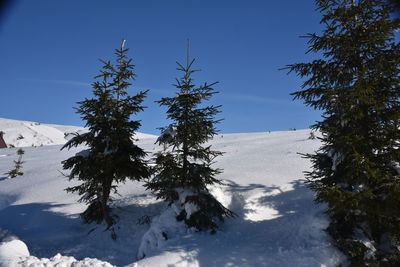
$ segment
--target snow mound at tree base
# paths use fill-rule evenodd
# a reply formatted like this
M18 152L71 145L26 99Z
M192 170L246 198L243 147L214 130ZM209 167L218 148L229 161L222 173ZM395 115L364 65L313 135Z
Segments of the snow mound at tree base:
M178 222L176 219L177 214L172 207L168 207L158 216L153 218L149 229L143 236L139 248L137 256L139 260L147 256L152 252L157 249L161 249L164 245L165 241L179 235L183 235L187 233L188 229L183 222Z
M142 259L156 250L162 249L166 241L173 238L190 234L197 232L197 231L194 227L190 228L182 221L177 221L177 216L182 212L180 211L185 210L188 217L197 210L197 206L191 203L185 203L186 196L191 196L193 192L181 188L177 190L180 198L177 202L170 205L158 216L153 218L149 229L143 236L139 248L137 258ZM223 186L215 185L210 188L210 192L220 203L226 207L230 206L232 202L232 197L230 193L224 190Z

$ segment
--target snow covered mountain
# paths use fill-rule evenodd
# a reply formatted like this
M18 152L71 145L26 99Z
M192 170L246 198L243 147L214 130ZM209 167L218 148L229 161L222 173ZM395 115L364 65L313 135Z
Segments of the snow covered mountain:
M0 118L0 131L4 131L4 140L9 147L22 147L33 146L56 145L64 144L71 137L73 133L81 133L87 131L85 128L76 126L69 126L49 124L44 124L36 122L23 121ZM136 138L142 139L143 138L150 138L155 136L153 135L138 133L137 134Z
M237 218L227 220L216 234L193 232L163 218L167 207L144 189L140 183L130 182L119 186L119 195L114 195L115 211L119 217L116 242L112 240L104 225L83 224L78 215L85 209L84 204L78 202L79 195L66 193L64 189L78 183L67 179L62 173L61 161L80 151L82 146L70 151L60 151L60 145L25 148L23 169L24 175L11 179L4 177L0 174L0 248L0 266L208 266L335 266L343 261L343 257L331 244L328 235L322 230L329 224L323 212L324 207L313 202L314 195L304 184L304 171L309 169L310 163L297 153L313 153L320 145L319 140L309 140L309 129L285 132L230 134L218 135L210 143L215 149L225 152L214 166L225 170L219 177L224 181L224 185L212 187L211 191L218 200L237 214ZM21 134L32 142L36 130L38 143L51 139L47 144L63 144L64 133L83 129L70 126L38 125L1 119L0 129L13 138L7 139L18 145L30 145L14 138ZM16 148L0 149L0 173L4 173L11 168L16 157ZM156 137L139 139L138 144L151 154L161 149L154 144ZM167 241L160 235L163 231L169 232ZM49 127L51 131L37 130L41 127ZM17 126L3 127L13 123ZM25 131L9 130L19 128Z

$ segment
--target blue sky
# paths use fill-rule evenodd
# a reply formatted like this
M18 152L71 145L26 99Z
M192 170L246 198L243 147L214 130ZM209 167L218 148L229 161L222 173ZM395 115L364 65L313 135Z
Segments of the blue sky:
M171 85L180 74L176 69L176 61L185 62L186 38L191 39L191 55L196 58L195 67L201 69L194 77L197 83L220 81L216 88L220 92L211 102L223 106L220 118L225 118L218 127L223 133L269 131L307 128L320 118L320 113L303 105L301 101L293 101L289 94L299 88L301 81L295 74L287 75L287 71L278 70L288 64L311 60L314 55L304 55L307 49L306 40L298 37L307 33L320 31L320 14L315 10L314 0L282 0L278 1L256 0L205 0L201 1L185 0L130 0L95 0L71 0L67 1L39 0L34 1L24 0L9 6L0 21L0 56L1 100L0 117L70 125L85 125L73 109L77 102L91 95L90 84L102 65L97 59L114 59L114 49L120 45L121 39L127 39L127 46L136 66L137 79L130 91L133 95L138 90L150 89L149 96L145 101L146 110L137 116L142 122L141 132L158 134L157 127L166 126L165 109L153 102L165 96L172 96L176 89Z

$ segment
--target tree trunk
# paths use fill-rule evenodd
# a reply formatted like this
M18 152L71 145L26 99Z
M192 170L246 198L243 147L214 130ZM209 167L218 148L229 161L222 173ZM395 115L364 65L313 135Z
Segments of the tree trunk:
M110 214L108 205L107 205L109 198L111 189L112 181L111 179L108 180L103 182L102 185L102 190L101 205L103 218L106 223L107 223L109 229L114 223L112 219Z

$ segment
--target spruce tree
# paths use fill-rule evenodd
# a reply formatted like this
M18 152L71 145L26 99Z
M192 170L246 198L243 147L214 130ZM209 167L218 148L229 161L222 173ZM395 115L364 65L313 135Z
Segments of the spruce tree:
M189 61L189 57L185 66L177 62L178 66L177 70L181 71L183 75L174 86L179 90L174 97L166 97L156 102L163 106L167 107L167 118L171 121L170 125L161 129L162 133L157 142L164 147L164 151L158 152L155 158L155 177L147 183L146 187L154 192L158 198L163 199L172 205L177 215L177 220L185 222L189 227L193 227L200 231L210 229L212 233L216 231L219 221L223 221L225 217L229 217L235 215L226 208L210 194L207 186L221 183L216 177L222 170L211 167L216 157L223 153L211 149L211 145L205 145L217 132L215 125L219 120L214 118L219 112L220 106L206 106L202 103L208 100L217 92L212 88L216 83L209 84L205 83L199 87L193 83L192 74L198 70L191 69L195 59Z
M322 34L309 34L309 51L318 53L324 57L310 62L289 65L289 69L305 79L301 90L293 93L295 98L304 100L306 105L323 111L323 118L312 127L322 133L322 147L314 154L305 155L312 160L313 169L307 174L311 187L316 193L316 201L327 203L327 212L331 220L328 230L340 250L349 257L351 264L361 266L369 265L400 266L400 181L399 172L400 152L399 148L400 134L399 128L400 110L399 100L400 90L399 64L400 60L400 47L395 38L395 31L400 28L400 20L391 17L393 7L389 1L377 0L316 0L317 5L322 15L321 24L325 25Z
M25 151L21 148L17 150L18 160L14 160L14 169L13 169L6 173L4 174L11 178L14 178L18 176L22 176L24 173L21 171L22 165L25 162L23 161L22 160L22 155L24 155Z
M103 65L99 75L95 77L96 81L92 84L93 90L93 98L78 102L77 112L84 120L89 131L83 134L77 134L61 148L61 149L75 147L81 145L86 145L87 149L62 162L64 169L72 169L68 178L83 181L80 185L67 188L67 192L77 192L81 197L81 201L86 202L89 206L81 215L86 223L96 222L101 223L104 219L109 229L115 222L110 207L110 194L117 191L116 185L129 179L138 181L149 177L150 173L145 160L146 152L134 143L134 134L141 125L139 120L131 120L130 116L143 110L142 102L146 95L147 91L142 91L133 96L129 95L127 91L136 75L133 71L134 67L132 60L127 57L128 49L124 47L124 40L121 48L116 50L117 63L113 64L109 61L102 61Z

